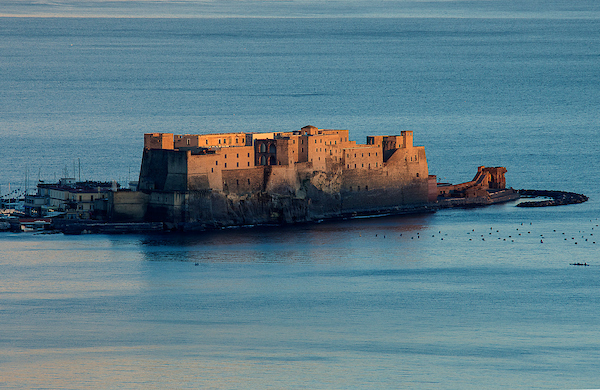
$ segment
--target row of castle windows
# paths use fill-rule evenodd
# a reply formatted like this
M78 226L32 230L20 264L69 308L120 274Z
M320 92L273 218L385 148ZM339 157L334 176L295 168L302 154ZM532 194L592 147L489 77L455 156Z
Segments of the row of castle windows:
M237 153L236 156L236 158L239 158L239 153ZM249 158L250 157L250 153L247 153L247 157ZM227 158L227 154L224 154L224 158L226 159Z
M337 145L337 140L333 140L332 142L330 139L329 144L330 145ZM304 139L301 139L301 144L304 144ZM343 142L343 138L340 138L340 142ZM320 143L323 143L323 141L324 140L320 139ZM293 144L295 144L295 139L293 139ZM315 143L317 143L317 139L315 139ZM327 144L327 141L324 143ZM347 142L347 137L346 140Z
M361 153L361 157L364 157L364 153ZM350 158L350 154L347 154L347 158ZM378 155L378 154L376 151L375 154L376 158ZM356 152L354 155L355 159L357 156ZM371 155L371 153L368 153L369 158Z
M371 165L369 162L368 167L368 169L371 169ZM361 168L364 168L364 164L365 163L361 164ZM350 169L350 164L347 164L347 168ZM357 168L357 164L354 164L354 168L356 169ZM378 167L378 163L375 163L375 167Z
M238 162L236 162L236 167L240 167L240 163ZM227 163L224 163L224 168L227 168ZM214 173L214 168L211 168L211 173ZM250 162L247 162L247 166L250 167ZM218 161L216 161L216 165L218 165Z
M228 186L227 182L225 181L223 181L223 184L224 188L227 188ZM236 179L236 185L239 186L239 179ZM247 180L248 185L252 184L251 183L250 179L247 179Z

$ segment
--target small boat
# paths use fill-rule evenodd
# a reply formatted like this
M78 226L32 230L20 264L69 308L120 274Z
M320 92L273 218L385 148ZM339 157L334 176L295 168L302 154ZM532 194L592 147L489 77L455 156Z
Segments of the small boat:
M589 264L585 263L570 263L570 265L577 266L589 266Z

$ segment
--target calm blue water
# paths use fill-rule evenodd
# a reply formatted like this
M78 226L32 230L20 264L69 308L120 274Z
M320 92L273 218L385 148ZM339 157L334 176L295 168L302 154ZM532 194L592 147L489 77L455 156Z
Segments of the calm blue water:
M401 218L383 218L278 229L235 230L186 236L84 236L0 234L0 386L7 388L586 388L600 387L600 337L596 329L600 319L599 196L600 23L594 6L581 1L567 6L552 3L543 13L524 3L507 12L493 14L494 2L474 2L467 6L448 2L437 11L459 17L264 19L156 19L0 18L0 192L40 179L49 181L80 170L83 179L134 181L139 169L143 133L160 131L182 133L291 130L307 125L348 129L361 144L367 135L415 131L415 144L426 146L430 171L444 181L459 182L471 179L479 165L508 167L508 184L516 188L560 189L584 193L592 197L586 204L533 210L506 205ZM570 267L571 262L588 262L590 267ZM369 10L385 14L384 4Z

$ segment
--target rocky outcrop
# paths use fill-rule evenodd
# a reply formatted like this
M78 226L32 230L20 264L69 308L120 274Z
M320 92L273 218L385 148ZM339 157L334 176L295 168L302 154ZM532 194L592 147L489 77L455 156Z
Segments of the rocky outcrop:
M573 204L582 203L587 201L588 197L584 195L571 192L542 190L528 190L522 189L517 192L523 197L529 197L533 198L538 197L542 197L551 198L551 199L536 201L530 201L522 202L517 205L519 207L540 207L555 206Z

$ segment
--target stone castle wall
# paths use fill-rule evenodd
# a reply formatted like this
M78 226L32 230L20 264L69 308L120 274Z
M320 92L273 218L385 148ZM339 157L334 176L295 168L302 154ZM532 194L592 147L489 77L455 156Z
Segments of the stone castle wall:
M424 147L412 147L412 132L403 132L403 136L383 137L371 137L366 145L359 145L347 139L347 131L321 130L303 127L302 132L273 136L233 134L236 136L219 135L210 142L240 142L244 139L254 139L254 144L213 148L187 148L187 143L200 142L187 135L175 143L186 144L178 149L170 150L155 148L156 142L145 148L140 173L140 189L149 194L146 220L214 226L302 222L362 213L374 213L425 205L428 201L429 190L427 162ZM261 165L267 161L274 165Z

